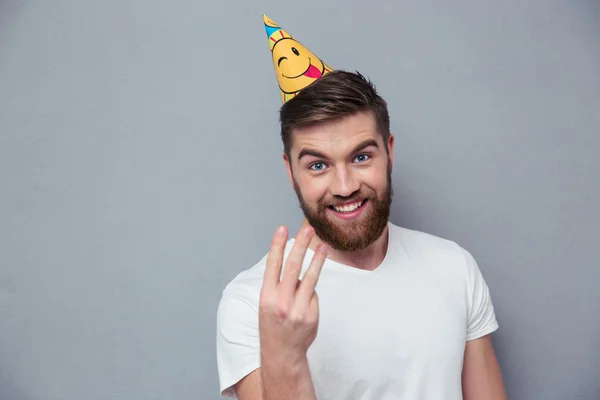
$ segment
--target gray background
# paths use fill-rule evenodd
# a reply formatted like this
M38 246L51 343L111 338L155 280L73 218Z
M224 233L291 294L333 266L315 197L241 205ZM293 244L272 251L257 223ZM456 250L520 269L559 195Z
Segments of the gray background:
M474 254L490 286L501 328L494 339L510 397L515 400L600 399L600 318L599 314L600 202L600 2L594 1L445 1L198 1L3 1L0 5L0 396L1 400L219 399L215 355L215 315L222 288L239 272L253 265L267 250L272 231L281 222L297 230L301 215L282 166L277 116L280 101L261 16L264 11L334 68L358 70L372 79L389 102L396 142L395 195L392 222L455 240Z

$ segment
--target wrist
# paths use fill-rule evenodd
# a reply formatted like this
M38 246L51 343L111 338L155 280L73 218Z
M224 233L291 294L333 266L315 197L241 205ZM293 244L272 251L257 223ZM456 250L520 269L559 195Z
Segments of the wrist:
M306 356L302 357L295 358L293 362L288 358L284 357L262 357L260 371L261 377L263 400L316 400L311 374Z
M304 353L276 351L277 352L261 351L261 369L265 368L270 371L274 371L278 374L287 375L295 375L300 374L308 368L308 362L307 355Z

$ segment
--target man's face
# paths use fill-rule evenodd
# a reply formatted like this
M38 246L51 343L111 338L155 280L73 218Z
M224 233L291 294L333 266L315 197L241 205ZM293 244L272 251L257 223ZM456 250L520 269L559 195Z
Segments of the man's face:
M365 248L379 238L387 224L392 196L391 177L394 139L391 134L387 144L388 153L382 137L378 132L375 118L372 114L364 112L307 127L294 129L290 158L284 156L289 176L305 216L319 237L333 248L340 251L355 251Z

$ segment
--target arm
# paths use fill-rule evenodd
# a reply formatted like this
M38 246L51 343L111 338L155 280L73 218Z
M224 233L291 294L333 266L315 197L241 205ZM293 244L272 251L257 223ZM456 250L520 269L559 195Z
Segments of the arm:
M462 376L463 396L464 400L507 400L500 368L496 357L491 338L491 333L475 340L467 341L464 358Z
M269 374L269 368L265 367L259 368L248 375L235 385L236 394L240 400L265 400L270 399L264 395L262 381L278 383L271 385L273 394L271 398L280 398L307 399L314 400L315 396L309 369L307 363L298 369L296 374L290 373L289 369L285 368L279 368ZM298 393L295 397L290 393Z
M255 370L246 376L235 385L235 389L237 396L239 400L262 400L262 388L260 374L260 368Z

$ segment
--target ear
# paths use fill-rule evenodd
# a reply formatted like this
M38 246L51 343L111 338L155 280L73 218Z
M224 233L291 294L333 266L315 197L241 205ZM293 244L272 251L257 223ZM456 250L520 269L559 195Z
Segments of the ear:
M388 144L388 153L390 165L391 170L393 168L394 152L394 135L392 134L389 135L387 146Z
M292 187L292 189L294 189L293 178L292 174L291 165L290 161L284 152L282 156L283 159L285 164L289 180Z

